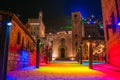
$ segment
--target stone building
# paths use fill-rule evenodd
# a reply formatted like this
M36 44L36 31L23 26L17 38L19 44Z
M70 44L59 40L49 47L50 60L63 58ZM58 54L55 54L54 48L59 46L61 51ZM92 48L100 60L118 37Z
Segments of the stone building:
M68 60L73 58L72 53L72 35L71 31L60 31L54 34L52 33L46 34L47 41L50 42L51 42L53 51L52 52L52 60L57 60L55 59L62 60Z
M82 17L80 13L81 12L76 12L72 13L71 17L72 15L72 53L73 55L71 56L75 57L78 49L80 46L82 39L82 25L83 27L82 21Z
M40 39L45 37L45 27L44 23L42 19L43 15L42 12L39 12L39 17L38 18L34 18L28 19L28 22L27 23L29 27L28 30L30 34L31 36L32 34L32 37L36 40Z
M0 11L1 21L5 21L1 23L4 24L0 27L2 31L1 32L0 30L0 35L3 39L2 35L3 37L4 33L1 33L3 31L5 31L1 28L6 26L2 26L6 24L6 21L10 21L12 24L12 25L10 29L10 37L9 42L8 57L8 67L7 65L8 69L7 67L8 70L12 70L23 67L31 65L31 60L33 59L32 56L34 52L36 49L35 44L35 40L33 38L26 29L25 26L18 18L15 14L3 11ZM3 43L3 41L0 37L0 43ZM9 17L10 19L10 20L8 19Z
M119 36L120 32L120 29L118 23L119 21L120 23L120 0L109 0L111 1L105 0L101 0L102 6L103 21L104 25L105 40L106 44L106 54L107 62L113 65L118 66L120 67L119 60L120 62L120 45L119 47L120 41L120 36L119 38L120 34Z
M46 34L47 41L51 43L49 44L52 44L53 50L52 56L53 60L60 59L75 60L76 55L78 52L78 50L81 46L82 48L83 59L86 60L88 59L88 51L87 46L88 48L87 44L89 37L91 37L93 41L94 45L94 50L95 52L93 53L98 53L98 54L103 52L103 46L102 49L101 48L101 45L105 46L104 45L104 38L102 34L102 37L99 31L99 27L98 23L92 24L86 24L88 23L84 24L82 22L82 18L80 12L73 12L72 15L72 30L61 31L55 32L57 33L52 33ZM99 47L101 50L100 51L99 52Z

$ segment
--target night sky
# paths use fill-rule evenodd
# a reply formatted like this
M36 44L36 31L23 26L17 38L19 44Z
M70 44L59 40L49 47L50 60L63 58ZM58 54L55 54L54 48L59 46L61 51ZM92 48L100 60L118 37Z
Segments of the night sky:
M10 7L10 11L11 11L18 15L19 13L20 17L19 16L20 20L24 23L26 23L28 18L36 18L38 17L38 13L41 9L43 12L43 19L44 23L47 28L57 28L62 25L65 25L66 24L66 20L70 18L71 14L71 12L73 12L80 11L82 15L83 18L88 17L93 14L95 17L100 18L102 14L101 13L101 4L100 0L13 0L15 1L11 0L1 0L0 3L0 10L8 10Z

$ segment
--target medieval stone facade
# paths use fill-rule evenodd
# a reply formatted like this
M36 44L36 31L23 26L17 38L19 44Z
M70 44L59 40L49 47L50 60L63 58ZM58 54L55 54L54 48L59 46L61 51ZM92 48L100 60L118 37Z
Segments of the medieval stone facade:
M43 17L42 12L39 12L39 17L37 18L28 19L28 23L27 23L29 27L28 30L29 32L35 40L37 40L45 37L45 26L43 22L42 17Z
M73 58L72 53L72 38L71 31L60 31L55 34L53 34L51 33L46 35L48 42L52 42L52 50L53 48L52 55L52 60L56 60L56 59L60 60L64 60L67 59L68 60Z

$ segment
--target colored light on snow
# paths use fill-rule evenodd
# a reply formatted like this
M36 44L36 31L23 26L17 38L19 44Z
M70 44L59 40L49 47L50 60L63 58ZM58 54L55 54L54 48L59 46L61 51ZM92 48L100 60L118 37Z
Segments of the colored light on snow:
M114 41L114 44L110 46L109 50L108 51L109 55L108 53L108 57L110 64L117 66L120 66L119 62L120 60L120 43L119 43L116 41Z
M71 63L61 63L57 62L59 63L56 62L55 64L49 64L45 66L38 69L38 71L42 72L46 72L50 73L48 72L53 73L58 73L71 74L72 72L72 75L79 75L80 72L81 73L83 74L80 74L80 76L83 75L87 74L86 73L93 76L97 74L99 75L103 75L101 72L90 69L89 68L88 66L83 66L77 63L78 62L74 63L69 62Z
M120 80L120 76L119 78L120 73L112 69L115 69L109 65L102 64L98 64L93 66L93 69L89 69L88 66L85 66L81 65L78 63L74 61L72 62L73 61L69 62L71 61L65 62L66 61L59 62L61 61L55 61L55 62L48 64L44 66L42 66L38 69L33 69L35 68L34 66L22 69L22 70L8 72L7 76L7 80ZM84 63L89 63L87 62L86 62Z

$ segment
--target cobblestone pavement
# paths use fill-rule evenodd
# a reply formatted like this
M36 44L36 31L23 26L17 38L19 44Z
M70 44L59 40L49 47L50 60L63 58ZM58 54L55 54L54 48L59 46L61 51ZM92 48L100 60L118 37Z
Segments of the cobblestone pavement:
M119 71L115 71L104 67L98 66L99 65L92 67L96 69L89 69L87 65L81 65L74 61L70 62L71 61L62 61L60 62L53 62L48 64L44 66L40 66L40 68L39 69L35 69L35 67L29 67L13 71L8 72L7 76L7 80L120 80L119 76L120 74L120 72Z

